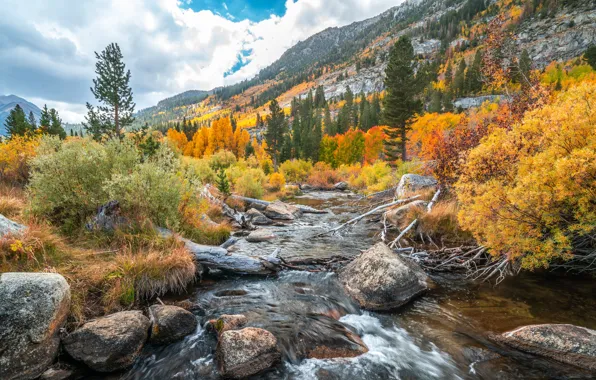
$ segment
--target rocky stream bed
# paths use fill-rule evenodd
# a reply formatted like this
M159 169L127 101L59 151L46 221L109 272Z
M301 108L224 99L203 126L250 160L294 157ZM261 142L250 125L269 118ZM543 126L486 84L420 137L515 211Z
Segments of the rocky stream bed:
M504 280L497 288L490 284L465 281L457 274L432 275L428 280L430 289L399 308L387 311L374 311L361 308L362 302L342 284L356 279L362 269L355 265L340 275L319 266L303 266L309 262L316 263L334 258L329 267L345 267L346 262L372 247L378 241L379 225L363 221L338 233L315 237L357 215L352 203L356 196L348 192L314 192L296 198L291 202L329 211L325 214L304 214L298 218L264 226L266 238L249 242L243 232L228 250L231 254L270 257L273 252L287 265L284 271L268 276L242 276L212 270L188 294L162 300L167 304L184 300L197 323L187 313L171 316L154 306L148 312L153 324L149 334L136 339L147 344L132 348L136 353L128 369L110 373L95 372L72 360L72 356L89 348L75 345L76 337L67 337L64 343L70 355L63 351L54 369L69 368L64 375L45 379L81 378L93 379L219 379L223 376L240 377L256 372L252 379L563 379L593 378L596 360L596 337L592 329L596 329L596 288L592 279L524 274ZM547 347L532 353L519 343L504 342L501 337L531 339L537 336L547 341ZM509 335L499 335L525 325L568 324L582 327L575 331L563 325L562 330L515 331ZM560 357L549 355L549 348L562 347L574 353L583 367L564 364ZM159 339L171 333L164 327L168 323L188 335L173 342ZM147 330L150 321L140 314L133 316L141 332ZM293 270L295 264L311 270ZM415 281L412 295L418 295ZM560 340L564 334L570 341ZM375 258L384 255L375 251ZM155 323L164 320L164 326Z

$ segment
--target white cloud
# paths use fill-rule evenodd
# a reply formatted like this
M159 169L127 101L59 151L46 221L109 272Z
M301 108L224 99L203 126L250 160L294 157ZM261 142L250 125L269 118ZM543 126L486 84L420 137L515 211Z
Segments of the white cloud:
M8 0L3 6L3 16L0 22L0 69L0 94L11 93L56 107L64 119L73 122L82 120L85 112L84 102L93 100L89 89L94 73L95 51L100 51L110 42L118 42L123 52L126 64L132 73L132 85L138 110L152 105L162 98L190 89L208 89L250 78L281 56L283 52L296 43L328 27L344 25L376 15L392 6L399 4L403 0L286 0L286 13L282 16L272 15L259 23L226 18L207 10L197 12L181 7L183 2L176 0L110 0L54 0ZM249 63L231 76L223 77L237 61L238 54L250 49L251 53L246 59Z

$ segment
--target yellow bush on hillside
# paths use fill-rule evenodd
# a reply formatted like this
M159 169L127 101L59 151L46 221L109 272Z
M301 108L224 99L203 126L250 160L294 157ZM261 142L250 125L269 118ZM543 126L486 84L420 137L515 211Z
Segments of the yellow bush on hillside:
M569 258L580 241L592 240L592 247L596 231L596 84L584 82L559 94L550 104L526 114L522 122L509 129L496 129L471 152L456 187L461 208L458 218L463 227L471 231L477 240L491 249L494 255L504 255L513 260L519 259L524 268L547 267L553 259Z

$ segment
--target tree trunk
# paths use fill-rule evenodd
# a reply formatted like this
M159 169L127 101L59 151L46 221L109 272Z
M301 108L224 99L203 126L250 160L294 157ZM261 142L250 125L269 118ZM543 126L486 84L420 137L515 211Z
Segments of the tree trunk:
M407 138L406 133L407 133L406 129L406 125L405 124L401 126L401 140L400 145L401 143L401 149L402 161L405 162L406 162L407 158L406 147Z

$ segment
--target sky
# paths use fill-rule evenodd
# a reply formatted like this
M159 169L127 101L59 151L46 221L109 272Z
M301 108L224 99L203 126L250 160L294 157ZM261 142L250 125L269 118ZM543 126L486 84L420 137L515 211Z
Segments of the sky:
M58 110L64 121L74 123L83 121L86 113L85 102L95 103L90 90L95 73L95 53L103 50L109 43L116 42L121 48L125 62L132 75L131 85L138 110L154 105L160 100L187 90L207 90L254 77L263 68L275 61L291 46L328 27L341 26L374 16L404 0L229 0L225 2L206 0L4 0L0 17L0 95L16 94L41 107L45 104Z

